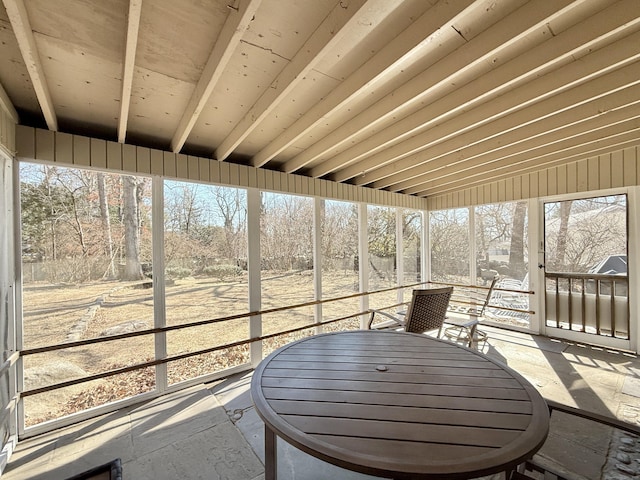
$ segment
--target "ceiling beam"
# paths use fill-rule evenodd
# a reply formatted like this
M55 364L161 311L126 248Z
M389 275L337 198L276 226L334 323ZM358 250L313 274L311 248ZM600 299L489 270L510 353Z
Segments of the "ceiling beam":
M403 142L374 155L333 175L332 181L342 181L363 171L367 173L353 178L356 185L372 184L390 176L398 182L403 171L408 178L407 168L413 169L451 151L448 147L458 148L487 139L488 130L479 128L490 123L492 135L497 135L500 124L504 130L511 130L540 117L523 115L513 117L511 122L495 123L500 119L524 109L535 113L535 105L555 96L558 102L564 102L564 108L570 108L570 97L563 93L594 80L594 86L582 88L584 97L575 101L583 102L612 90L596 78L616 69L622 70L620 87L629 84L635 68L620 68L638 61L640 57L637 48L640 33L635 33L622 40L588 55L589 61L574 61L558 69L550 71L530 82L513 89L490 102L486 102ZM547 100L545 116L558 110L559 106ZM384 167L374 167L384 162ZM596 86L602 89L596 92Z
M420 58L427 48L437 49L439 44L434 35L444 26L451 26L466 8L473 3L473 0L465 0L457 2L439 2L425 13L353 73L291 125L281 134L254 156L251 163L255 167L261 167L331 115L347 107L348 104L366 96L374 83L383 82L396 75L416 58ZM460 36L460 44L465 42Z
M572 125L568 123L561 127L535 137L504 147L497 148L451 166L420 175L408 182L406 188L404 182L390 187L390 191L402 191L407 194L412 194L463 178L468 178L474 175L478 170L493 170L514 165L514 158L532 155L541 149L562 144L566 146L573 144L577 146L582 143L591 141L599 136L603 137L623 133L627 130L636 128L635 123L629 123L640 117L640 88L636 88L636 101L613 111L607 111L596 113L590 118Z
M124 143L126 136L128 117L130 107L132 86L139 27L142 7L142 0L129 0L129 6L126 37L125 44L125 53L123 65L122 81L121 104L117 133L119 143Z
M436 92L428 98L424 98L425 103L418 111L363 139L356 144L334 154L309 170L308 175L316 178L343 170L338 178L342 181L352 178L380 165L373 162L360 163L357 168L345 171L346 167L410 137L425 129L443 122L478 105L489 101L508 91L549 71L583 56L586 52L597 49L615 40L624 31L630 32L640 27L640 20L632 8L634 0L625 0L614 5L607 15L594 15L549 38L538 45L529 45L528 49L509 60L501 56L489 72L476 78L465 84L455 74L441 82L446 85L450 79L458 87L451 91ZM430 85L431 69L427 69L402 87L355 118L362 117L362 124L385 115L388 110L392 112L398 100L416 97L424 87ZM350 122L338 129L350 131L352 127ZM466 46L456 51L454 55L460 55ZM385 110L380 109L384 103L390 106ZM474 43L481 35L469 43ZM315 144L307 150L315 149Z
M339 1L329 14L284 68L264 91L260 97L217 148L214 156L219 160L225 160L233 151L291 92L294 88L304 80L307 75L327 53L331 52L340 42L346 33L358 22L364 11L363 6L367 0L354 0L345 5Z
M4 5L25 64L33 87L48 128L49 130L56 131L58 130L57 118L40 58L35 39L25 6L24 0L3 0Z
M403 111L430 101L442 91L450 92L455 86L459 88L473 79L492 69L497 60L506 61L502 57L506 55L516 56L521 52L512 51L515 44L527 37L530 44L538 36L540 42L552 35L548 23L562 11L560 2L549 2L545 0L537 0L527 4L501 19L498 23L473 38L467 38L468 42L446 57L438 59L423 72L360 113L283 165L283 171L290 174L367 131L379 130L403 115ZM313 170L318 177L329 172L325 161ZM569 4L572 0L564 0L563 4Z
M242 38L260 5L263 0L240 0L240 6L236 9L230 7L231 11L217 39L197 84L185 109L171 141L171 150L176 153L180 151L202 112L214 89L228 65Z
M468 152L471 157L490 150L492 144L507 146L565 125L571 125L591 116L597 115L599 111L619 108L627 103L635 103L637 95L637 86L640 82L638 65L631 64L623 68L576 87L559 95L555 95L476 128L467 131L458 136L452 136L448 140L415 154L417 166L409 171L405 170L385 177L371 184L371 188L383 188L402 183L402 189L409 188L412 181L417 183L418 176L461 162Z
M529 157L527 161L502 169L483 172L461 181L416 193L415 195L421 197L451 193L522 175L539 172L549 168L565 165L575 161L582 161L595 156L604 155L627 148L637 147L640 137L640 128L620 134L598 139L592 142L583 144L564 150L558 151L557 147L546 153L541 152L540 156ZM562 181L556 177L555 182Z

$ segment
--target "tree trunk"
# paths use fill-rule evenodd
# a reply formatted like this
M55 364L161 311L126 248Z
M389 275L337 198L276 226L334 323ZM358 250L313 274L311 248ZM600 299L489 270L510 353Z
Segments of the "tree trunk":
M84 235L84 231L81 219L78 211L78 207L75 195L72 192L71 199L75 224L75 228L78 236L78 240L82 250L83 256L87 258L88 252Z
M49 203L49 216L50 220L51 242L51 259L55 261L57 258L57 243L55 211L54 202L52 201L52 197L51 178L55 169L44 166L43 167L45 175L44 183L46 187L47 191L47 199Z
M509 257L509 268L512 276L519 279L523 279L525 274L524 255L524 240L525 228L526 202L517 202L514 210L512 230Z
M125 240L125 259L124 280L139 280L143 278L143 274L140 261L139 242L140 244L139 236L138 205L137 186L136 179L131 176L123 176L123 216Z
M101 215L101 220L105 245L105 253L109 262L109 268L107 272L105 272L105 277L112 279L116 276L113 251L113 244L111 232L110 217L108 207L108 201L107 197L104 173L97 173L97 179L100 211Z
M571 201L564 201L560 203L560 222L557 240L556 253L553 263L554 271L563 271L564 264L565 260L568 230L568 224L573 200Z

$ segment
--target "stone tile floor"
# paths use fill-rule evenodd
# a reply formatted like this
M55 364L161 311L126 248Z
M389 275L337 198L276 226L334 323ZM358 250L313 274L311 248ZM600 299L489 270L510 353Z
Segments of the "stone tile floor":
M3 480L33 479L42 480L62 479L117 458L122 458L124 480L200 479L263 480L263 425L253 408L249 392L250 372L221 382L197 386L151 401L20 442L2 476ZM525 376L547 398L573 406L640 424L640 359L634 355L486 327L490 339L479 348L490 356L507 364ZM573 473L571 478L594 480L640 479L640 439L614 433L608 428L561 414L553 414L550 436L538 455L541 460ZM350 480L369 479L373 477L343 470L309 456L279 441L279 479L318 480L332 478Z

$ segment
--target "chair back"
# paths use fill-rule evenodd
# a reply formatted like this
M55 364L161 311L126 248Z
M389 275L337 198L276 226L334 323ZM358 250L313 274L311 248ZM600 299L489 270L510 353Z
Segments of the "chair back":
M481 307L478 313L479 318L480 317L484 316L484 314L485 310L489 303L495 287L497 282L499 278L500 277L496 275L493 279L490 285Z
M413 290L412 300L407 311L406 320L405 331L413 333L422 333L427 331L441 328L444 322L451 295L453 291L453 287L445 287L434 289L417 289Z

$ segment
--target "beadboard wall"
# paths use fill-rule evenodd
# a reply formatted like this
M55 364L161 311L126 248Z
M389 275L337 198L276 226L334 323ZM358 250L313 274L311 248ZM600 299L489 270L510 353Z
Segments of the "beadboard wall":
M0 136L1 144L21 159L32 159L66 165L129 172L133 174L153 175L200 182L262 189L286 193L316 196L332 199L421 210L436 210L527 199L539 197L610 189L640 184L640 145L496 181L446 194L422 198L267 170L197 157L29 127L14 125L11 116L2 111Z
M234 164L201 157L191 156L86 137L23 126L17 126L16 131L16 156L21 159L34 159L63 165L122 171L134 174L155 175L169 178L224 185L254 188L286 193L315 196L331 199L421 210L427 210L427 199L339 183Z

